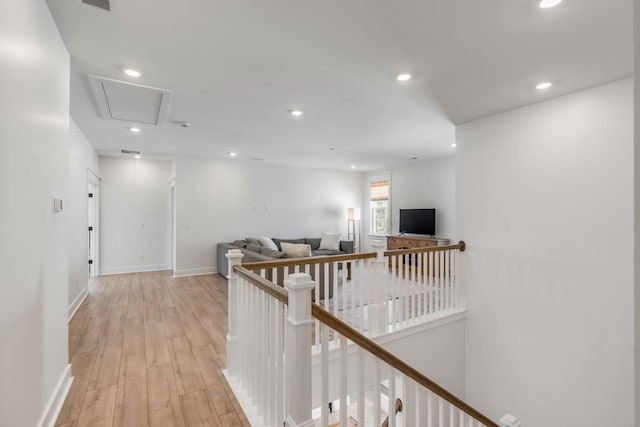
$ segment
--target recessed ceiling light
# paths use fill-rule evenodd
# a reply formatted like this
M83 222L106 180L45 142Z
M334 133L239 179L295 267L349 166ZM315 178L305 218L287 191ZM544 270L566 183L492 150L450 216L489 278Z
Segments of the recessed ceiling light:
M350 165L351 169L356 169L356 165L351 165L351 167Z
M131 132L136 133L137 133L141 132L141 129L136 127L132 127L128 128Z
M140 71L133 69L127 68L122 71L126 74L126 75L132 77L136 77L136 78L141 76L141 72L138 72Z
M540 90L544 90L549 88L553 85L552 84L551 82L540 82L536 87L536 89Z
M331 147L330 149L329 147L329 151L334 151L337 149L335 147Z
M410 80L412 76L411 75L406 73L401 73L403 74L400 74L395 78L399 81L406 81Z
M293 109L289 111L291 115L296 116L294 117L299 117L303 115L305 113L301 110L295 109Z
M454 148L458 145L454 142L449 145Z
M141 159L141 155L134 155L134 159Z
M123 69L123 71L127 76L133 77L137 77L136 78L141 76L141 72L137 70L129 68Z
M417 160L420 158L418 157L414 157L416 156L412 157L411 156L410 160Z
M562 0L541 0L539 4L539 7L543 9L551 8L556 6L562 2Z
M236 157L237 155L237 153L235 152L230 152L227 154L231 157Z

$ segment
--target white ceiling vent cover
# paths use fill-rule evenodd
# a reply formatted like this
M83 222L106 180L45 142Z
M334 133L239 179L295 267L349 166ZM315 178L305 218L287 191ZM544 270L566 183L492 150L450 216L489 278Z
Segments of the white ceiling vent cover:
M89 81L95 96L98 107L103 118L123 121L161 126L166 120L172 97L172 91L133 83L96 76L89 75Z

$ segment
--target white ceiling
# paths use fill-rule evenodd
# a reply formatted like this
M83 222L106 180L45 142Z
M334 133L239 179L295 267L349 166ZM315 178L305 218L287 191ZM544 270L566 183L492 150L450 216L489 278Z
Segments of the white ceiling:
M224 158L230 150L239 152L238 159L262 158L265 162L347 170L354 163L360 171L407 163L412 156L424 159L451 154L455 124L632 75L633 1L629 0L566 0L554 9L539 10L536 0L324 0L315 2L294 0L111 0L115 10L108 13L83 4L78 0L47 0L72 58L71 114L95 148L104 154L130 148L145 153L200 155ZM140 125L141 134L130 133L125 122L102 119L88 81L88 73L171 90L174 96L165 126ZM122 67L138 68L143 74L138 80L123 75ZM546 79L555 85L545 92L536 91L535 84ZM396 82L395 75L407 71L416 77L405 83ZM287 111L298 107L306 113L295 119ZM191 128L181 128L177 122L192 122Z

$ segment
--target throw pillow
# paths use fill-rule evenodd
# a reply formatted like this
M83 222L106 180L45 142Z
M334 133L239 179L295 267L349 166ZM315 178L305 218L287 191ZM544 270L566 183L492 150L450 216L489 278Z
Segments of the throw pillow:
M277 247L281 250L281 242L303 244L301 243L306 243L304 238L296 239L284 239L274 238L271 240L273 240Z
M235 240L234 242L233 240L233 245L243 248L246 247L247 243L245 240Z
M286 256L287 255L283 252L271 249L266 247L262 247L261 252L262 254L270 257L276 259L282 258Z
M258 236L258 239L261 245L269 248L274 250L278 250L278 248L271 238L264 236Z
M296 244L281 242L282 249L287 256L291 258L308 257L312 255L311 250L311 246L307 244Z
M262 246L249 243L249 244L246 245L246 249L252 251L256 252L261 253Z
M259 245L261 244L258 238L248 237L244 239L246 240L245 241L250 244Z
M322 232L320 244L318 249L339 250L341 233L330 233Z

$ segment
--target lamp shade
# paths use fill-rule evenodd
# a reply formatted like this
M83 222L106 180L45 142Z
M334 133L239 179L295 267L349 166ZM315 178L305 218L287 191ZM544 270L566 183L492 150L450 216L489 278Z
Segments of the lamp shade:
M353 220L360 221L361 217L360 212L360 208L348 208L348 220Z

